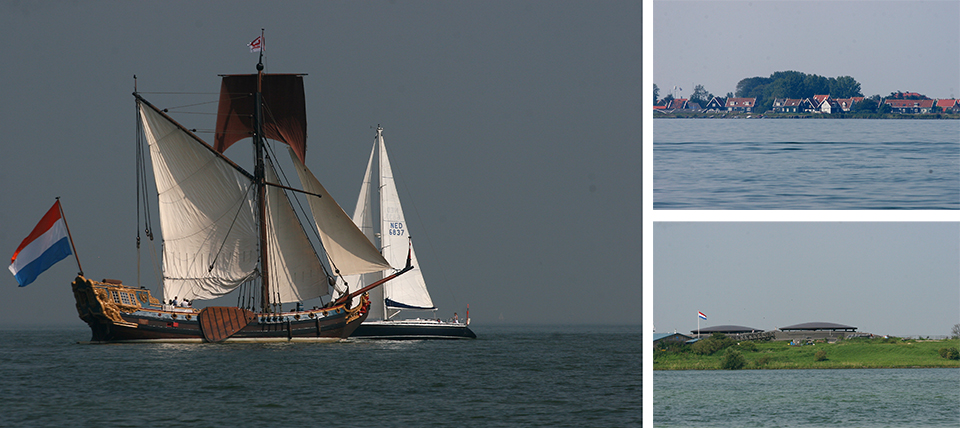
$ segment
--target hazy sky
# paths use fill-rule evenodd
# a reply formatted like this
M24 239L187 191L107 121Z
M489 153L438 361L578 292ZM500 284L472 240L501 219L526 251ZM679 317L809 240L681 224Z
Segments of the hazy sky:
M955 0L922 1L655 1L653 5L653 81L661 89L660 96L667 96L676 85L683 89L681 96L688 97L696 84L702 84L707 91L720 96L736 91L738 81L750 77L767 77L774 72L792 70L829 77L852 76L858 81L865 96L886 95L897 90L918 92L933 98L960 97L960 2Z
M0 2L0 32L8 42L4 55L4 154L1 158L0 248L9 256L59 195L86 275L136 282L135 121L133 74L141 92L191 92L204 101L216 100L220 73L253 73L257 58L245 45L266 29L266 71L305 73L308 123L307 164L347 211L352 213L377 123L382 125L420 262L434 300L445 317L470 305L474 323L640 323L640 199L640 1L293 2ZM0 281L0 324L67 323L80 326L69 284L77 270L74 260L64 260L23 289L8 272ZM215 116L175 113L174 117L210 140ZM160 108L183 105L182 96L144 95ZM149 250L142 250L144 284L156 289ZM212 104L172 111L213 111ZM231 149L227 155L247 157L246 149Z
M855 326L862 332L897 335L948 335L953 324L960 323L960 224L953 222L785 222L658 222L653 224L653 319L657 332L679 331L686 334L697 328L697 311L703 312L709 319L700 322L701 327L732 324L767 330L807 322L831 322Z

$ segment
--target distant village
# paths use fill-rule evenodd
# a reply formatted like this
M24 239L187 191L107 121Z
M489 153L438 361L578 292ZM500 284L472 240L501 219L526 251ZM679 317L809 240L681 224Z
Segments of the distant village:
M764 113L802 113L831 115L856 111L865 111L873 113L912 114L929 114L933 113L960 114L960 99L930 99L918 93L912 92L898 92L896 96L879 100L862 97L834 98L829 95L815 95L809 98L796 99L786 98L776 98L768 112L756 112L757 98L714 97L704 106L689 99L679 98L670 98L653 107L655 113L707 112ZM870 105L857 105L862 103L870 103Z

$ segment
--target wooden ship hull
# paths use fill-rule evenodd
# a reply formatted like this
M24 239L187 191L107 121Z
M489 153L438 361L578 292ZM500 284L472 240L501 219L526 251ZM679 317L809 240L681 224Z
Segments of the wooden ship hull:
M91 343L151 342L197 343L218 342L275 342L292 341L333 342L349 337L367 317L370 300L364 295L359 306L349 307L344 304L304 311L272 313L255 313L244 308L232 307L180 308L161 304L147 289L124 286L117 280L96 281L79 276L72 283L79 317L92 329Z

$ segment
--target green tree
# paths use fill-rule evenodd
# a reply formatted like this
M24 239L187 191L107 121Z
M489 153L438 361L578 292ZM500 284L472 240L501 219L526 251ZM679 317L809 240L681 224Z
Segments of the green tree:
M886 114L891 113L892 109L891 105L884 103L882 103L878 105L877 112L879 114Z
M659 89L657 85L655 83L653 86L653 104L656 105L658 101L659 95Z
M960 324L956 324L952 327L951 332L951 338L956 339L960 339Z
M736 97L743 98L761 97L765 86L769 84L771 80L768 78L756 77L742 79L737 85L736 90Z
M865 98L865 99L852 105L851 108L851 113L876 113L878 108L878 102L870 98Z
M713 98L712 94L705 90L704 85L696 85L693 93L690 97L690 101L698 103L701 107L705 107L708 102Z
M721 361L721 368L731 370L738 370L743 368L746 364L745 358L743 356L740 352L732 348L728 348L726 352L725 352Z
M853 77L847 76L840 76L835 79L831 79L830 82L829 94L834 98L846 98L863 96L860 90L860 84Z

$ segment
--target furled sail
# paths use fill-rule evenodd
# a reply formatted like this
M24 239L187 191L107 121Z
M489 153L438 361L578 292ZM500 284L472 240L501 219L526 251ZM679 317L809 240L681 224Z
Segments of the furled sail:
M266 219L268 255L271 267L269 271L271 300L283 303L298 302L328 294L328 282L319 258L309 240L284 190L274 186L267 186ZM273 184L278 182L276 171L270 162L265 162L265 179Z
M342 275L352 275L389 269L390 265L371 242L357 227L304 164L299 159L295 154L291 152L291 158L294 163L304 189L308 192L323 195L319 198L310 196L309 202L314 220L328 257L334 267Z
M261 93L264 119L263 124L263 137L287 143L302 161L305 162L306 140L306 113L303 80L300 74L262 74ZM257 90L257 74L248 75L227 75L222 78L215 137L215 149L222 153L234 143L242 139L252 137L254 126L254 110L256 106L254 95Z
M406 262L408 250L414 267L412 271L384 285L385 304L388 308L403 309L435 309L428 291L414 251L409 241L409 235L383 138L378 128L378 139L380 172L381 250L386 260L393 266L403 266Z
M163 237L163 253L164 299L210 299L226 294L243 282L257 277L258 249L258 230L252 199L252 180L215 152L212 148L178 126L165 115L143 103L138 103L145 136L149 144L155 180L159 198L159 211Z

